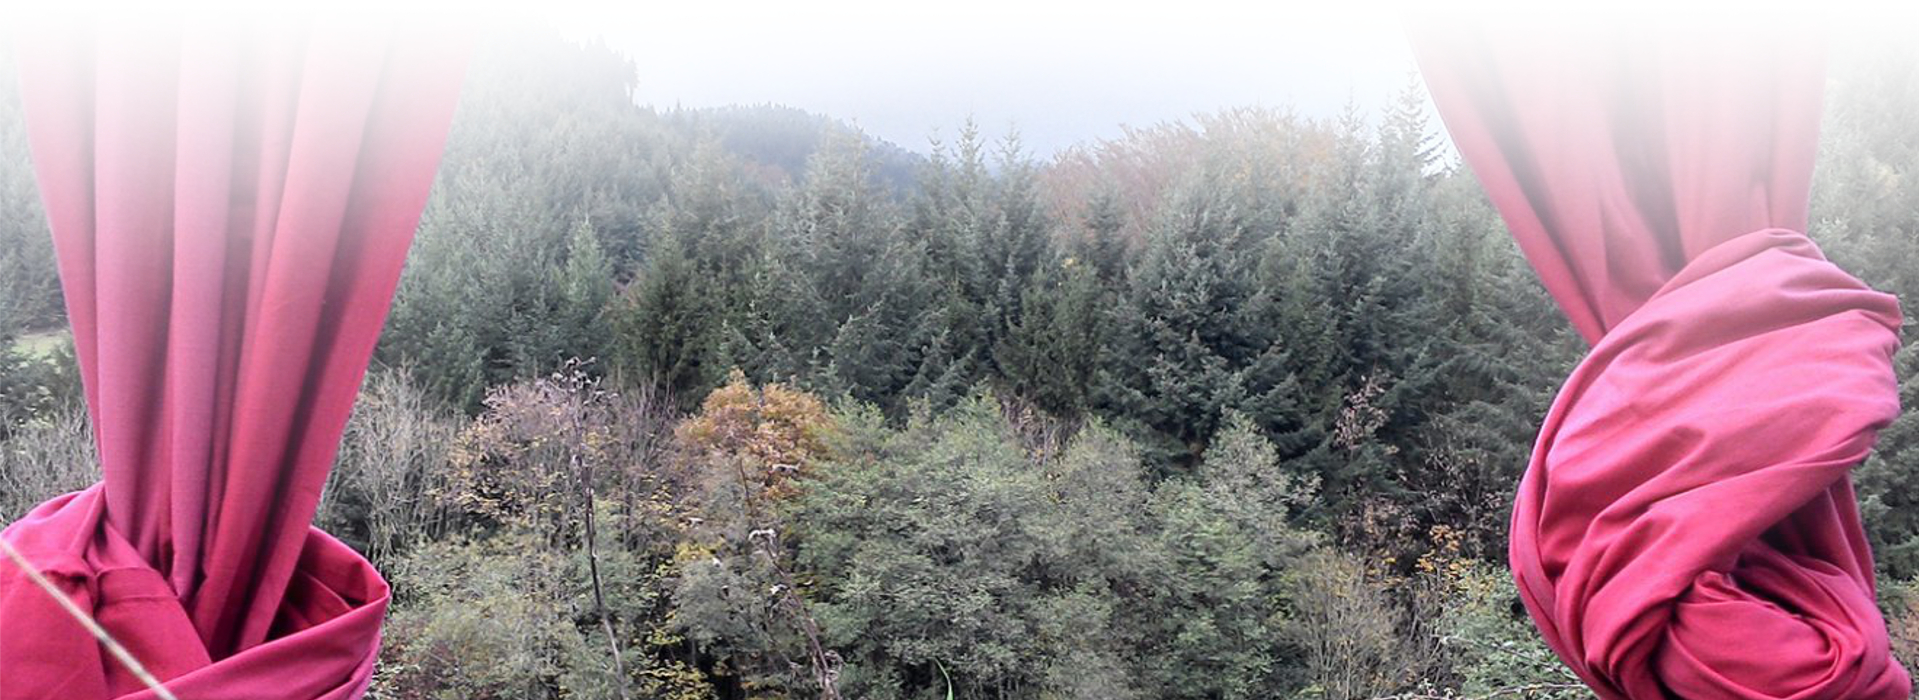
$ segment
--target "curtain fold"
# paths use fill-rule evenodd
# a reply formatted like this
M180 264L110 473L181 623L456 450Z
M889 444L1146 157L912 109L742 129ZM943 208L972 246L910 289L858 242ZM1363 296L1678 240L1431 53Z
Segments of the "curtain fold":
M43 504L3 534L182 698L357 698L370 678L387 586L362 557L309 526L433 179L457 94L466 49L463 38L408 20L277 22L151 16L100 20L44 19L19 35L21 82L33 157L55 242L87 400L100 450L103 483ZM0 699L149 697L138 682L12 566L0 566Z
M1898 304L1828 262L1804 233L1824 77L1819 43L1792 27L1635 26L1571 21L1472 26L1438 20L1411 33L1419 64L1447 129L1547 289L1593 348L1560 390L1544 423L1517 496L1509 552L1522 599L1552 649L1603 698L1909 698L1911 680L1889 653L1887 630L1875 602L1873 565L1848 476L1899 409L1891 362L1901 318Z

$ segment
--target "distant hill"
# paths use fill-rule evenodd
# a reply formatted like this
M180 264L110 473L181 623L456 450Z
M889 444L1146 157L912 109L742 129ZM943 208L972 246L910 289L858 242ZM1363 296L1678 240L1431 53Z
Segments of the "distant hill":
M795 183L803 176L807 159L818 147L825 135L836 131L855 133L868 143L876 177L894 193L903 194L913 191L916 172L925 158L891 142L876 138L841 120L782 105L761 104L692 109L662 110L661 117L671 125L695 134L708 131L717 136L724 148L753 166L769 169Z

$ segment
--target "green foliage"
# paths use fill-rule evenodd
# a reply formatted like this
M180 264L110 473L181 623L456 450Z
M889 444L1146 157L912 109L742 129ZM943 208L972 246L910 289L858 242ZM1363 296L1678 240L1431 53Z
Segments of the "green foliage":
M1919 499L1911 487L1913 478L1919 475L1919 414L1909 408L1881 433L1879 448L1855 471L1860 498L1860 513L1873 540L1875 558L1881 571L1893 577L1911 577L1919 574ZM1919 345L1908 344L1895 355L1895 364L1900 380L1901 406L1911 407L1919 398Z
M87 415L83 409L73 407L29 421L9 437L0 440L0 522L11 522L46 500L61 494L85 488L99 479L98 459Z
M411 366L436 397L477 413L488 388L553 370L568 358L597 356L606 337L593 302L638 258L649 209L661 195L659 175L672 143L685 137L669 132L655 115L631 103L632 65L605 48L581 48L541 34L517 36L489 36L475 56L449 138L433 196L428 205L377 356L387 364Z
M1397 476L1411 498L1406 502L1422 532L1440 524L1469 539L1461 544L1473 555L1489 559L1502 558L1513 490L1529 457L1531 443L1560 378L1571 371L1581 347L1541 289L1533 273L1516 255L1479 191L1466 178L1453 177L1433 185L1427 234L1419 242L1421 297L1429 301L1420 322L1431 334L1404 372L1417 381L1404 400L1406 411L1426 418L1413 427L1406 448L1408 457Z
M1009 325L993 354L1007 393L1028 399L1050 415L1081 416L1093 409L1091 389L1098 376L1098 362L1107 334L1102 316L1111 297L1094 268L1069 257L1035 277L1022 294L1019 314Z
M676 109L664 115L672 123L688 130L711 134L715 143L742 160L743 170L757 180L770 183L797 180L804 174L808 161L828 139L857 130L833 118L779 105L762 104L758 105L735 105L702 109ZM895 192L905 192L916 188L914 170L920 159L917 155L890 143L877 143L874 149L874 174L886 188Z
M59 327L64 316L52 245L29 157L29 148L17 85L18 71L5 38L0 38L0 357L5 355L9 347L6 336L11 333Z
M687 401L698 400L718 378L719 317L707 279L687 256L685 240L675 232L664 233L649 252L644 268L615 313L616 339L614 349L615 370L627 377L627 384L655 386Z
M41 403L39 387L34 377L32 360L15 347L15 337L0 329L0 440L4 440L23 425L32 415L36 406Z
M1465 697L1492 697L1499 694L1543 700L1578 700L1592 695L1541 640L1519 604L1518 593L1509 572L1480 561L1465 560L1436 572L1439 601L1430 612L1436 617L1434 626L1449 658L1447 667L1459 677L1459 690Z
M681 422L674 434L689 526L673 561L674 627L706 654L728 661L722 679L753 693L825 694L819 680L833 671L819 643L819 628L793 574L788 534L793 529L784 516L782 505L796 494L799 483L818 470L836 426L822 403L810 395L777 384L753 388L736 372L727 385L709 394L698 413ZM797 661L809 658L811 674L802 673Z
M5 301L0 299L0 442L19 432L32 430L34 423L47 420L57 421L67 414L83 414L84 393L72 341L61 334L51 342L53 349L36 350L12 337L4 324Z
M375 697L714 698L927 698L1582 697L1531 628L1501 567L1512 493L1547 401L1581 349L1468 173L1442 159L1416 89L1378 116L1315 120L1281 110L1231 109L1088 144L1037 162L1012 139L989 145L971 122L921 160L832 120L770 107L657 113L632 103L633 66L603 48L498 36L481 46L385 335L321 508L319 523L370 554L398 587ZM58 327L61 303L14 102L0 89L0 518L91 480L93 461L71 353L24 352L14 341ZM1898 56L1849 58L1834 87L1814 199L1814 235L1839 264L1903 298L1918 294L1919 138L1899 116L1919 109L1919 72ZM1883 573L1896 654L1914 661L1919 538L1919 349L1896 356L1906 411L1856 473L1862 512Z
M1099 570L1122 559L1127 543L1141 539L1130 522L1144 504L1145 491L1128 461L1106 461L1123 449L1101 430L1080 439L1057 464L1036 464L1021 449L990 399L969 399L939 419L918 422L828 466L797 504L794 527L807 535L798 548L799 561L818 584L811 592L827 643L846 659L842 685L848 696L878 698L922 697L945 686L939 667L949 670L957 697L1027 697L1052 694L1116 697L1132 685L1122 674L1126 649L1113 637L1109 572Z
M1101 281L1109 284L1124 277L1128 262L1128 246L1121 233L1125 222L1117 192L1109 187L1095 191L1088 205L1084 223L1085 235L1076 240L1076 257L1092 267Z
M902 233L898 208L875 187L865 143L844 135L827 139L809 163L805 183L783 201L774 221L778 249L792 254L801 281L791 308L812 322L794 326L792 348L813 348L812 377L806 384L827 394L873 403L896 416L904 414L905 392L920 374L933 330L925 318L936 309L919 244Z
M1322 550L1306 556L1283 577L1288 604L1283 628L1289 641L1300 647L1307 686L1300 695L1338 700L1354 700L1381 697L1422 676L1415 656L1407 654L1407 641L1400 636L1399 612L1394 606L1383 583L1359 561L1347 554Z
M605 698L618 696L604 636L590 612L593 608L584 559L546 548L532 532L502 534L479 541L450 540L431 543L392 562L387 573L396 584L394 608L387 625L379 675L370 698ZM616 614L639 625L624 635L630 648L642 653L627 656L628 687L639 691L641 697L706 700L716 697L706 675L672 655L679 640L662 629L644 624L664 618L664 597L654 563L628 552L615 552L600 563L610 579L620 582L607 597L618 602Z
M649 395L621 396L607 392L574 362L562 372L494 391L486 412L459 430L450 447L433 441L452 437L447 417L427 404L419 393L377 375L348 434L347 475L328 498L363 504L372 543L393 540L382 562L397 588L378 692L388 697L615 697L624 689L651 697L712 698L715 690L670 622L669 567L683 534L679 514L663 493L662 475L630 467L659 460L670 414ZM389 440L395 451L375 458L352 449L373 440Z
M1893 656L1903 666L1909 669L1919 663L1919 579L1909 579L1901 581L1889 581L1882 578L1879 585L1881 607L1886 617Z
M1293 526L1304 506L1315 498L1313 483L1281 472L1276 449L1242 415L1230 414L1220 438L1193 475L1167 480L1153 493L1149 513L1156 548L1164 558L1151 573L1154 589L1150 604L1138 612L1143 652L1151 649L1152 640L1175 640L1162 652L1142 658L1152 696L1186 698L1250 698L1282 695L1299 684L1297 653L1285 639L1283 607L1288 597L1284 576L1318 538Z
M63 322L63 310L52 244L34 177L16 81L17 74L10 48L0 42L0 441L36 417L47 415L78 395L77 372L69 372L71 357L45 357L17 344L28 333L59 327Z
M1200 180L1177 192L1159 226L1153 232L1112 315L1113 339L1101 371L1102 406L1127 423L1141 427L1141 437L1156 459L1175 471L1192 468L1230 411L1243 407L1248 397L1246 371L1263 348L1255 322L1244 314L1253 295L1247 224L1232 203L1222 199L1210 180Z
M386 629L381 661L384 673L378 696L400 698L514 698L554 696L568 670L564 660L586 655L588 645L570 618L568 581L552 575L565 561L528 536L506 536L475 543L446 542L429 545L393 565L388 577L397 583L394 609Z

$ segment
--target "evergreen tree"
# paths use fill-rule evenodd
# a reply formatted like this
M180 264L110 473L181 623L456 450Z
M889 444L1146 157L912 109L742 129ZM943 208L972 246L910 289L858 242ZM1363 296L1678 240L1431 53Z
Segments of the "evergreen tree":
M799 545L797 558L818 585L815 609L828 642L847 660L842 686L849 698L912 698L942 691L949 676L955 697L1162 697L1130 677L1128 640L1146 640L1123 627L1113 586L1139 588L1150 563L1123 556L1150 544L1145 514L1147 493L1129 447L1107 430L1084 431L1057 461L1040 462L1022 450L991 396L964 400L941 417L916 420L900 432L872 428L879 416L853 417L846 451L802 496L795 514L796 529L810 534Z
M581 324L589 298L568 295L589 292L567 253L588 221L604 265L583 249L578 265L610 271L607 284L637 261L645 213L660 196L657 174L676 137L630 100L632 65L607 49L578 47L553 36L500 36L488 39L471 65L435 184L375 357L384 364L408 366L436 397L477 413L488 388L546 372L571 356L596 353L607 342L606 324Z
M815 348L811 385L832 395L845 396L878 405L896 417L903 414L905 391L919 375L925 352L938 332L926 320L935 300L923 266L927 249L902 234L898 214L884 193L875 188L864 142L848 134L829 138L809 163L806 182L783 203L775 231L778 249L790 252L807 288L794 290L794 303L809 314L792 320L789 347Z
M1429 340L1413 360L1406 375L1429 378L1419 391L1406 396L1407 409L1424 418L1410 447L1404 479L1418 517L1425 526L1444 525L1462 538L1458 545L1471 553L1492 558L1503 556L1513 485L1523 473L1537 429L1555 390L1579 357L1582 347L1527 265L1470 175L1451 171L1433 184L1429 221L1413 255L1422 262L1417 326L1425 329Z
M811 370L811 360L818 350L804 344L809 335L800 326L819 319L803 277L779 256L770 250L763 251L740 272L741 282L723 289L722 298L726 307L720 333L719 361L722 366L740 369L748 379L758 383L796 383Z
M1159 227L1154 230L1111 319L1114 335L1100 372L1101 406L1124 423L1137 426L1147 450L1163 468L1186 469L1196 464L1227 411L1240 407L1247 395L1242 371L1262 347L1237 311L1252 295L1249 257L1241 247L1246 234L1231 205L1221 201L1204 179L1183 190Z
M909 227L910 235L925 246L925 267L938 292L944 325L937 331L951 347L972 348L971 360L957 365L943 363L948 369L967 373L966 383L1007 374L998 352L1027 316L1021 307L1037 288L1056 283L1040 279L1055 257L1052 226L1043 212L1038 192L1038 170L1013 134L1001 142L995 161L989 167L987 147L975 122L965 121L952 151L936 141L933 155L923 170L923 182Z
M614 320L613 369L627 385L650 385L665 390L682 405L696 405L723 376L718 360L721 341L719 319L708 284L689 257L682 234L669 227L656 234L638 278L630 286Z
M1910 478L1919 470L1919 414L1908 407L1895 422L1882 432L1878 448L1857 471L1861 516L1873 540L1875 560L1880 570L1896 578L1911 578L1919 574L1919 499L1912 490ZM1901 404L1909 407L1919 400L1919 345L1907 344L1894 358L1900 379Z
M1290 367L1290 376L1278 371L1268 386L1283 387L1296 381L1298 401L1290 406L1304 417L1296 430L1274 435L1294 449L1306 448L1301 466L1324 478L1331 513L1357 513L1356 494L1396 494L1406 435L1417 416L1400 406L1420 378L1407 375L1409 363L1430 336L1416 322L1417 278L1410 252L1421 222L1416 216L1424 191L1423 175L1406 181L1398 169L1379 164L1393 151L1366 137L1363 120L1353 111L1342 120L1329 157L1317 164L1312 185L1282 235L1268 239L1260 269L1264 297L1251 312L1262 320L1259 326L1282 336L1284 351L1267 358L1269 368Z
M575 227L568 245L566 261L561 276L562 303L557 321L564 330L561 355L583 359L603 357L607 338L600 325L614 290L611 265L603 250L597 234L588 222L583 220Z
M1092 267L1102 282L1113 284L1122 279L1126 271L1128 260L1127 244L1122 235L1124 216L1116 189L1109 186L1097 191L1089 204L1084 226L1085 232L1075 256Z
M725 290L745 285L766 251L766 223L768 208L766 193L743 177L744 164L724 151L716 136L703 132L685 158L671 166L660 205L665 209L666 225L679 233L689 256L717 289Z
M64 316L55 255L42 208L29 153L24 116L17 89L16 70L10 48L0 38L0 306L0 324L13 331L43 330L59 327Z
M993 353L1008 392L1029 400L1055 416L1081 416L1091 407L1091 390L1097 377L1099 355L1107 340L1101 313L1110 297L1092 267L1069 258L1035 280L1022 297L1019 315Z
M1143 630L1140 666L1157 698L1237 698L1288 697L1299 680L1291 673L1292 655L1279 629L1285 596L1280 577L1316 539L1292 525L1314 494L1312 482L1284 476L1276 450L1242 414L1225 416L1218 440L1192 474L1162 483L1153 495L1150 511L1164 559L1152 597L1132 622ZM1158 640L1178 640L1171 646Z
M6 440L30 415L37 402L38 387L33 382L28 358L15 347L16 339L11 325L5 323L5 314L0 314L0 441Z
M410 366L435 397L470 411L478 411L487 388L540 371L527 363L538 359L538 347L548 339L538 330L548 322L547 287L557 263L554 247L541 241L544 223L525 194L515 193L491 178L477 178L443 189L429 202L375 357L392 366Z

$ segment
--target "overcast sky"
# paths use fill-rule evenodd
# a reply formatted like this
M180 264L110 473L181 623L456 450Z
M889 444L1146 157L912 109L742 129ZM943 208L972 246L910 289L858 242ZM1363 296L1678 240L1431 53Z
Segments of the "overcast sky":
M950 137L969 113L994 137L1016 124L1030 151L1044 155L1077 142L1118 136L1122 125L1146 126L1232 106L1290 106L1307 116L1337 116L1349 101L1371 114L1413 79L1414 67L1396 14L1378 3L1342 3L1343 7L1217 0L1145 4L985 0L963 4L890 1L769 2L764 0L677 1L666 8L638 2L629 10L584 7L555 14L560 31L577 39L598 39L635 60L639 73L638 100L658 107L774 103L847 119L874 135L923 152L932 133Z

